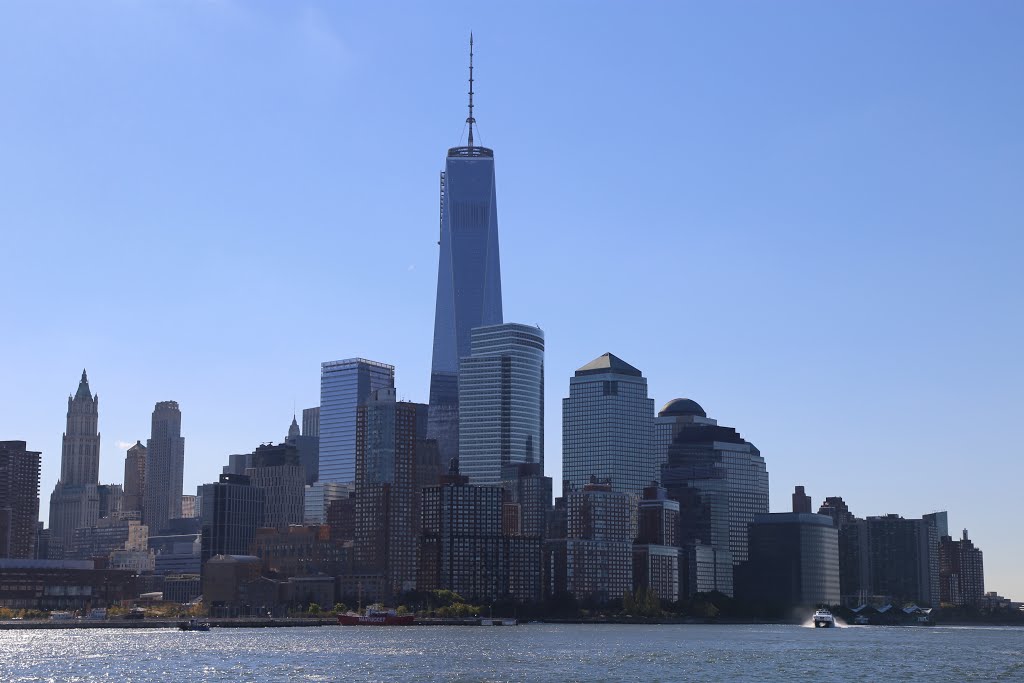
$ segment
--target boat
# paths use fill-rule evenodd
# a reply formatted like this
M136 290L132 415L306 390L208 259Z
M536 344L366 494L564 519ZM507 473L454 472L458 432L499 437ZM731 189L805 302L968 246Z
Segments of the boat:
M363 615L356 612L348 612L337 616L339 625L370 625L383 626L414 625L414 614L399 614L393 609L385 609L378 607L368 607Z
M825 609L818 609L813 616L813 620L815 628L830 628L835 626L835 621L833 616L829 610Z
M197 631L206 632L211 630L211 624L208 622L203 622L199 621L195 618L192 618L188 621L179 623L178 627L180 631Z

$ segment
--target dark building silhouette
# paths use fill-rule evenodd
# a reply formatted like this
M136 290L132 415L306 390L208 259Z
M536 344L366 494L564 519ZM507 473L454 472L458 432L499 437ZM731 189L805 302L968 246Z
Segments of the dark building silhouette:
M781 609L797 606L837 605L840 601L838 533L829 517L817 514L793 512L757 515L749 529L749 559L736 568L736 597Z
M797 513L805 513L810 514L812 511L812 500L810 496L805 493L804 486L796 486L793 494L792 495L792 512Z
M29 559L35 556L37 530L39 515L39 490L41 453L27 450L27 444L23 441L0 441L0 558L14 558Z
M143 500L145 485L146 447L139 441L127 450L125 462L124 487L124 496L122 506L123 511L138 511L141 515L143 508Z
M222 474L217 483L205 484L198 488L201 497L202 551L201 559L204 569L208 560L217 555L248 555L257 527L261 526L264 516L265 494L264 490L251 484L250 478L246 475Z
M633 590L642 588L654 591L659 598L674 602L679 599L680 578L679 565L680 560L679 537L679 502L668 498L667 491L653 481L650 486L644 488L642 497L638 504L638 532L633 547Z
M289 444L266 444L258 447L252 456L252 466L245 470L252 486L264 490L264 511L262 520L257 520L259 526L286 529L290 525L301 525L304 519L305 505L305 475L298 449Z
M319 437L301 434L297 420L293 415L293 420L288 431L285 444L295 447L298 452L300 461L303 467L306 486L311 486L318 480L319 468ZM317 431L319 426L317 421Z
M939 563L940 597L941 603L960 607L967 606L978 606L985 594L983 554L968 537L968 532L964 528L961 540L954 540L949 536L944 536L940 539L939 550Z

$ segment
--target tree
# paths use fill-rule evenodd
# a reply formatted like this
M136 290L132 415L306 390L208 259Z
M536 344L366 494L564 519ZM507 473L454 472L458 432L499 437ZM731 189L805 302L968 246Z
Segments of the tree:
M308 604L308 609L307 611L311 614L320 614L321 610L321 606L318 603L312 602Z

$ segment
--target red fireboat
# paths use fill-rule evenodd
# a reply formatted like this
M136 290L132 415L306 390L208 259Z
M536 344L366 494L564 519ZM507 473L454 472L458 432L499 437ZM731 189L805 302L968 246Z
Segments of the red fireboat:
M350 612L337 615L339 625L364 625L387 626L414 625L414 614L404 614L400 615L393 609L387 610L373 607L369 607L364 614Z

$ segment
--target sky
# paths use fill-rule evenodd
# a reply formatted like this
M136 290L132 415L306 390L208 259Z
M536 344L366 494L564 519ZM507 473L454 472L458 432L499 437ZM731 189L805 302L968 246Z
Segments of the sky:
M1024 309L1024 191L1024 6L1016 2L466 3L182 2L2 2L0 15L0 439L19 439L43 453L41 514L57 479L67 403L84 367L100 399L101 481L121 483L125 448L147 437L155 401L179 401L186 447L185 492L216 478L228 455L284 438L293 413L318 404L320 362L360 356L394 364L400 398L427 400L437 266L438 178L447 148L465 141L467 36L475 32L477 142L495 150L505 321L540 325L546 333L546 472L560 481L561 405L572 371L608 351L644 371L657 406L683 395L757 445L768 463L772 511L788 511L793 485L805 485L816 506L827 496L842 496L857 516L948 510L952 533L966 527L985 555L986 589L1024 600L1019 492L1024 473Z

